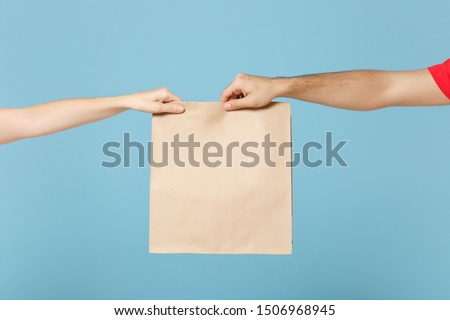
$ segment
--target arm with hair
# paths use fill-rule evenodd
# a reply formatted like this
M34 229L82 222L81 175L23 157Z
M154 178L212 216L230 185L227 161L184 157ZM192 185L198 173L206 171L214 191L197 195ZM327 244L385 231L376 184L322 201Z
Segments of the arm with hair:
M363 70L307 75L289 78L268 78L242 74L238 75L231 85L223 92L222 99L225 109L230 110L251 107L260 107L267 104L276 97L287 97L339 108L364 111L377 109L390 106L421 106L450 104L449 100L438 87L427 69L410 71L392 71Z

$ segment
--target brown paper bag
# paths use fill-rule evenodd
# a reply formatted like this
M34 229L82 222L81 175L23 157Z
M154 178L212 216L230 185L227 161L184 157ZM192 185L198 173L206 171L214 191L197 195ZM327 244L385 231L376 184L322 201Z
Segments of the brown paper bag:
M230 112L224 111L222 102L204 103L183 103L186 111L182 114L168 114L154 115L152 125L152 154L150 196L150 253L211 253L234 254L290 254L292 250L292 211L291 188L290 107L288 103L273 103L267 107L259 109L248 109ZM262 144L267 134L277 147L263 149ZM191 152L188 146L175 148L176 141L187 143L191 134ZM167 165L162 161L166 153ZM255 154L260 158L259 164L255 159ZM283 152L278 148L284 143Z

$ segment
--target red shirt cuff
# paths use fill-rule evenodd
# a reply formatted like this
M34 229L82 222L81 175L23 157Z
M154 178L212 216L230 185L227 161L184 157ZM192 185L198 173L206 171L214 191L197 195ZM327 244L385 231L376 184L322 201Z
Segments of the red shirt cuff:
M449 100L450 98L450 59L449 59L444 62L445 63L435 65L430 67L428 67L428 69L436 83L440 89L446 96Z

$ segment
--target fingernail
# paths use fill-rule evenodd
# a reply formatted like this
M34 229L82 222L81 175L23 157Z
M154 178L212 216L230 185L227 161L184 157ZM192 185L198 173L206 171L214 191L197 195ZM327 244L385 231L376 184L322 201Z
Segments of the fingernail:
M228 102L224 104L224 109L227 110L231 110L231 104L232 103Z
M178 105L177 108L177 112L183 112L184 111L184 107L183 107L180 105Z

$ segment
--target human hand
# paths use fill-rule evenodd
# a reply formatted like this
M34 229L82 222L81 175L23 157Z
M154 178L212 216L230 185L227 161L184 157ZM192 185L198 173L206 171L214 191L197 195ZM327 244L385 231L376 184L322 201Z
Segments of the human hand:
M182 100L165 87L160 88L149 91L136 93L125 96L125 103L127 107L140 111L144 112L157 113L180 113L184 112L184 107L176 103L177 102L181 102ZM175 102L175 103L168 103L170 102Z
M224 109L228 111L245 108L256 108L265 106L272 101L272 99L276 98L278 94L278 84L275 79L271 78L256 76L245 74L238 74L234 80L223 92L220 100L224 102Z

